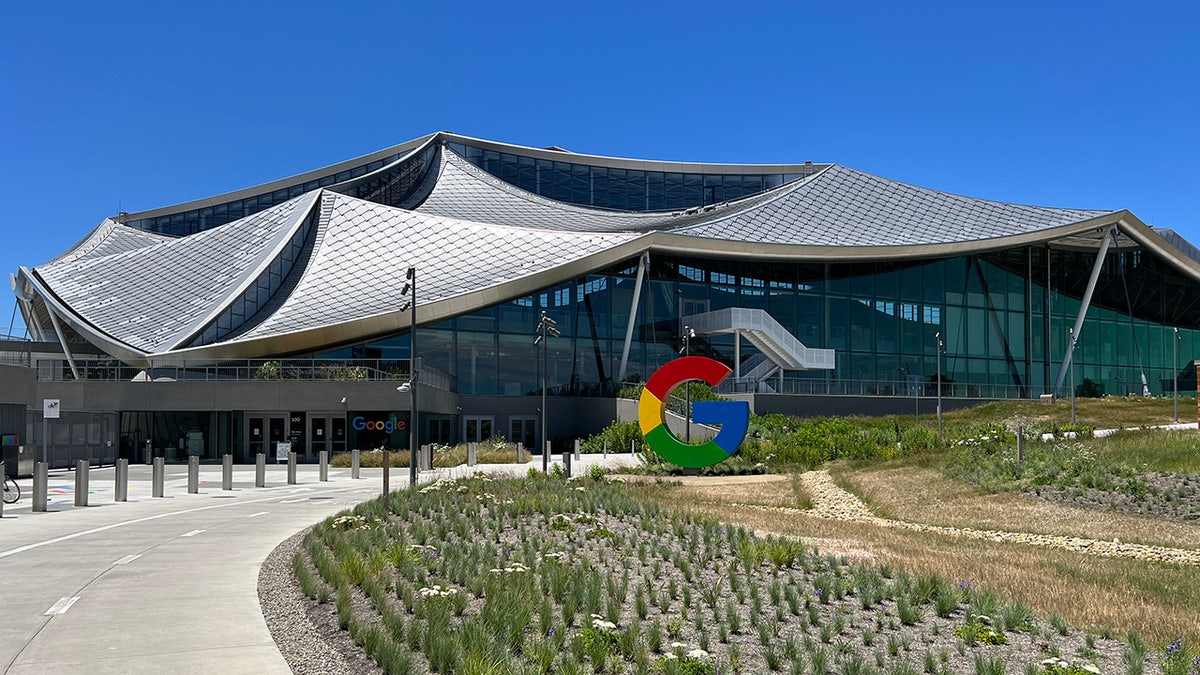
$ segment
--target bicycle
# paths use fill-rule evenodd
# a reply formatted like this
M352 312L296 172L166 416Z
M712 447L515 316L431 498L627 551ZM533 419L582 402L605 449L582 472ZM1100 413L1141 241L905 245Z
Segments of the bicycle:
M12 504L17 502L20 498L21 492L20 487L15 480L6 476L3 483L3 502L7 504Z

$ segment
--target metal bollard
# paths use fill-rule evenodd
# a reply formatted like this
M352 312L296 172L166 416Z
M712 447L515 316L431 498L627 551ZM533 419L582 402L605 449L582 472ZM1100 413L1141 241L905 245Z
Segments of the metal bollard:
M199 465L199 456L188 456L188 494L198 494Z
M266 455L263 453L256 453L256 470L255 487L265 487L265 475Z
M581 450L581 443L579 439L574 439L574 459L579 461Z
M232 490L233 456L232 454L224 454L223 457L222 480L222 490Z
M432 444L423 445L422 448L426 456L426 469L431 471L434 467L434 450Z
M319 481L326 482L329 480L328 475L328 451L323 450L319 452Z
M1018 464L1022 463L1023 459L1024 442L1023 431L1023 426L1018 425L1016 433L1017 447L1017 460Z
M296 476L296 468L297 454L294 452L288 452L287 475L287 484L294 485L297 483Z
M351 475L352 479L360 479L360 450L355 448L352 452L352 458Z
M477 443L468 443L467 466L472 467L476 465L477 461Z
M573 454L568 452L563 454L564 467L565 475L568 479L572 476Z
M390 450L385 446L382 450L383 459L382 488L382 500L385 511L390 509Z
M119 459L116 466L115 476L114 497L114 501L121 502L127 501L128 483L128 459Z
M163 457L156 457L153 459L152 482L152 497L160 498L164 496L165 466L165 461Z
M88 484L89 464L88 460L78 460L76 470L75 479L74 502L75 506L87 507L88 503L88 494L89 486Z
M519 442L516 444L517 450L517 462L522 464L527 462L526 458L525 449L523 443Z
M33 492L32 511L37 512L45 512L47 509L47 498L48 494L47 483L47 470L48 466L46 462L36 462L34 475Z

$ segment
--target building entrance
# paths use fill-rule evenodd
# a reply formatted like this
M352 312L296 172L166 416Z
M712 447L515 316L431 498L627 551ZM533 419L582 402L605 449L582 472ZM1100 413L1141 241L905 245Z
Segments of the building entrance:
M526 448L537 451L538 447L536 442L537 436L537 417L510 417L509 441L515 443L519 442Z
M309 416L309 461L318 461L320 451L329 451L329 458L346 451L346 420L343 414L326 414L316 413Z
M287 417L280 415L261 415L249 414L247 424L249 457L245 460L253 461L258 453L265 453L269 462L274 461L277 443L288 440L287 431Z

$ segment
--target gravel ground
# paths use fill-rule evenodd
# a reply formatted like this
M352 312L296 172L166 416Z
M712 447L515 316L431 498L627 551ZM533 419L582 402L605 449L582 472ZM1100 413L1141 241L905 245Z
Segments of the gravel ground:
M347 632L339 629L333 603L318 604L302 596L292 570L292 560L306 534L306 530L287 539L273 551L261 567L258 579L258 594L264 617L273 638L294 673L301 675L339 675L360 674L369 675L384 672L351 641Z
M801 480L814 502L813 508L806 513L829 519L863 522L880 526L905 529L994 541L1032 544L1083 552L1097 556L1153 560L1177 564L1200 565L1200 551L1196 550L1097 540L1086 538L949 527L887 519L875 516L861 500L836 485L826 471L811 471L801 475ZM739 505L749 508L801 512L797 509L749 505Z

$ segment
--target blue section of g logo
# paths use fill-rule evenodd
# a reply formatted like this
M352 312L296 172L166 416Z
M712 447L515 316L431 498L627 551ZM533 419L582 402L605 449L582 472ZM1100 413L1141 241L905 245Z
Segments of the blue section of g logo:
M665 422L666 407L665 402L671 390L687 380L699 380L715 386L733 372L727 366L712 359L696 356L689 356L667 363L652 375L645 385L639 404L639 423L647 443L654 452L667 461L687 468L699 468L719 463L735 453L747 432L749 417L749 405L742 401L719 401L697 402L693 404L693 419L701 423L720 424L721 428L716 437L702 444L692 445L679 440L668 428Z

